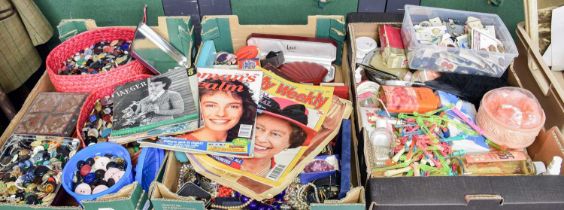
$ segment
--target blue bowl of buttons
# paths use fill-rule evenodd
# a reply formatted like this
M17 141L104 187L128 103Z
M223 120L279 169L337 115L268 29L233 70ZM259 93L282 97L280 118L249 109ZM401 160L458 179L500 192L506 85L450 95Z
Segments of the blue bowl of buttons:
M130 184L134 181L132 170L132 165L129 152L122 145L111 143L97 143L97 144L84 148L77 153L68 161L63 169L62 178L62 185L66 192L74 198L79 203L85 200L94 200L104 195L117 192L123 187Z

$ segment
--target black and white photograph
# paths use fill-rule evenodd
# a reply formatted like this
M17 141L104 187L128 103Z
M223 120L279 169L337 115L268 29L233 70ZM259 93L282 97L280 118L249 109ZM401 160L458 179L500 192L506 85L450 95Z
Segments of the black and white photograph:
M114 129L119 130L119 129L136 127L150 125L158 123L168 124L173 120L189 114L196 113L197 111L190 88L189 80L184 70L174 70L158 76L152 77L142 81L129 83L116 89L114 93L115 103L115 109L114 124Z

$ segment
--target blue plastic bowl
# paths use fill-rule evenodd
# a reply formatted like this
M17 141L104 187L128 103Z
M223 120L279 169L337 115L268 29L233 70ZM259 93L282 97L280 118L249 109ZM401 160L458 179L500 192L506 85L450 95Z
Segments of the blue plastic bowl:
M104 195L117 192L123 187L133 182L134 180L132 170L132 165L129 152L122 146L118 144L104 142L106 143L98 143L83 149L76 154L68 161L63 169L62 178L62 184L65 191L75 199L79 203L84 200L93 200ZM87 159L92 157L105 155L106 154L111 154L122 158L126 161L127 165L124 176L111 187L104 191L96 194L88 195L83 195L75 193L72 189L73 175L77 170L76 166L78 161Z

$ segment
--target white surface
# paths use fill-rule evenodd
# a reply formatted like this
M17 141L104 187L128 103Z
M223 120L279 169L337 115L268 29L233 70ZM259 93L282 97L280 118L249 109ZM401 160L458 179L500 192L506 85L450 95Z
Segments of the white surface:
M293 148L285 150L275 155L274 157L276 164L286 165L286 166L290 164L290 163L296 155L300 150L301 147L296 147L298 148Z
M285 63L303 61L316 63L325 67L329 71L323 81L328 82L334 80L335 74L335 70L331 63L336 60L337 47L331 43L311 41L291 40L272 38L252 37L247 40L247 45L252 45L257 46L260 50L260 57L263 58L271 51L282 51L284 56Z
M541 161L533 161L533 164L535 168L536 175L540 175L545 173L546 172L546 168L545 164Z
M359 56L357 55L362 55L362 57L363 59L365 55L371 51L377 48L377 44L375 40L369 37L359 37L355 40L356 45L355 48L356 46L357 59Z
M562 158L558 156L554 156L553 159L547 168L547 175L560 175L560 171L562 162Z
M464 139L465 140L457 140L452 142L452 150L455 151L464 151L468 154L477 153L484 153L490 151L490 148L484 147L477 144L473 141Z
M552 56L552 66L551 71L564 71L564 38L563 40L564 34L564 6L557 8L552 11L551 34Z
M551 46L550 44L543 55L543 59L547 66L552 66L552 43Z

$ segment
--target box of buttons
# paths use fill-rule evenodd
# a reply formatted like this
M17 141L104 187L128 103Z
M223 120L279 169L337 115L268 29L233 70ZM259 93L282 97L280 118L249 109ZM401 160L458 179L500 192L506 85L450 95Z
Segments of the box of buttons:
M135 146L130 147L123 153L130 157L130 162L124 161L123 157L116 157L106 151L94 156L85 157L73 164L65 164L74 156L91 147L81 148L80 144L74 145L79 141L74 133L77 122L76 105L80 108L85 98L78 94L57 93L46 71L36 84L18 113L12 120L0 138L0 148L5 148L2 161L0 175L0 209L86 209L117 209L132 210L149 208L148 193L144 188L149 186L152 181L143 176L134 174L126 175L124 168L135 168L141 160L143 151L148 151ZM173 38L188 48L184 51L190 58L193 53L193 36L185 36L185 32L191 35L192 29L185 31L179 31L179 24L186 24L190 17L159 17L159 26L153 28L159 33L166 34L165 38L169 39ZM71 32L75 31L87 30L96 26L93 20L67 20L64 29ZM100 196L100 191L105 191L113 186L121 179L127 180L127 184L112 193ZM71 182L68 187L74 194L81 193L89 199L83 200L69 194L61 184L63 180ZM62 178L63 170L69 167L72 169L68 178ZM143 183L133 182L133 176L138 180L143 180ZM52 105L53 101L60 103ZM100 144L92 144L93 147ZM161 160L165 159L163 154ZM163 161L160 166L164 165Z
M64 200L62 193L61 181L62 169L65 164L77 151L80 145L77 139L66 137L27 135L12 135L1 149L0 183L1 201L0 207L5 206L25 204L41 206L46 208L50 208L54 205L61 205Z
M101 208L120 209L141 209L147 204L147 194L137 182L125 186L115 193L109 194L94 201L83 202L81 207L60 185L62 170L61 160L67 161L77 153L80 143L78 139L69 137L62 137L27 135L11 135L11 131L15 128L27 109L31 106L33 100L41 93L55 91L47 74L43 74L25 102L21 110L12 121L0 139L4 156L2 160L6 162L1 170L0 190L2 195L0 199L0 209L8 208L13 209L97 209ZM10 155L10 160L16 160L17 171L12 170L14 164L8 162L5 155ZM54 157L46 160L41 154L45 153ZM30 181L25 181L26 173L30 175ZM43 167L50 170L41 173ZM23 184L29 187L36 186L32 188L23 188ZM31 189L30 193L21 189ZM18 159L11 159L15 154ZM41 149L32 147L40 145ZM7 191L1 190L4 186ZM38 179L38 184L33 184ZM43 157L40 161L39 155ZM15 176L21 174L20 178ZM57 144L60 148L55 148ZM64 153L68 156L63 157ZM29 160L25 161L26 156ZM61 173L56 174L57 170ZM14 192L9 191L13 188ZM40 163L44 165L35 165ZM53 179L48 177L52 175Z
M8 208L11 209L27 209L31 207L38 207L42 209L80 209L70 196L60 186L60 171L63 167L61 160L66 160L80 149L78 145L74 146L75 139L68 137L53 137L30 135L14 135L13 131L21 124L19 123L26 114L26 110L31 108L34 100L43 92L54 92L54 88L49 80L48 75L44 73L24 103L20 111L15 117L0 138L0 144L3 151L2 156L11 158L2 161L3 168L4 166L2 180L0 182L0 187L5 187L5 190L0 190L2 193L0 204L0 209ZM46 155L50 155L50 151L54 151L64 156L57 156L46 158ZM62 145L61 149L50 149L50 145ZM44 172L40 172L45 165L48 170ZM32 185L36 187L23 188L23 184L27 186ZM43 147L46 143L47 148ZM28 170L32 168L36 170Z

